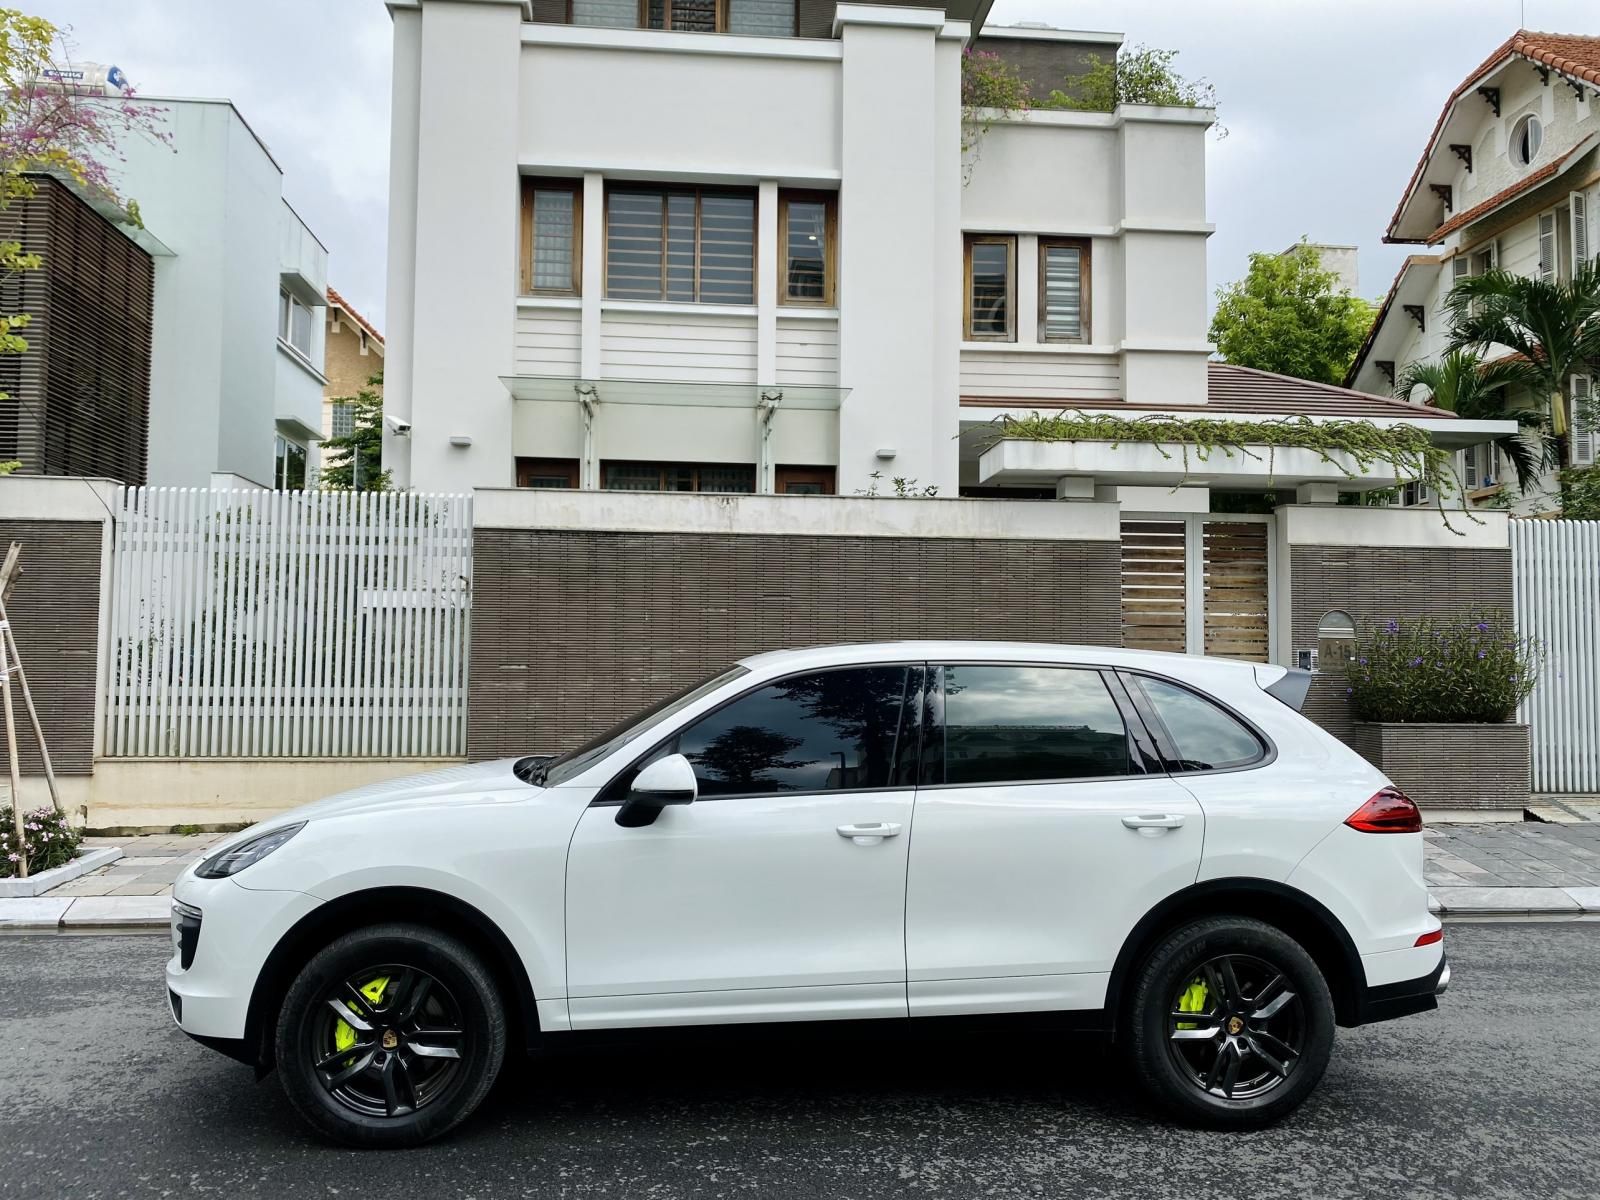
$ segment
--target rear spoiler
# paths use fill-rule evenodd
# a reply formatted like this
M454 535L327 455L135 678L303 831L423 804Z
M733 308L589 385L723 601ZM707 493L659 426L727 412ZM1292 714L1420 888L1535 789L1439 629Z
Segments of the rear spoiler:
M1259 663L1255 669L1258 684L1264 691L1295 711L1300 711L1306 699L1313 676L1313 671Z

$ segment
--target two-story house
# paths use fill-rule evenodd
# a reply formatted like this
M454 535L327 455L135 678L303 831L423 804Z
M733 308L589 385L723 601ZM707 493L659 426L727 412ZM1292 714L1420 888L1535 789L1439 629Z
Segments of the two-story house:
M1566 279L1600 252L1600 38L1520 30L1496 49L1450 94L1386 231L1384 241L1429 248L1406 259L1345 382L1361 390L1387 396L1409 365L1443 355L1450 336L1445 300L1456 280L1495 269L1548 279ZM1507 503L1517 512L1547 512L1559 504L1552 475L1524 496L1492 444L1464 451L1459 468L1474 500ZM1566 466L1590 466L1596 461L1596 434L1583 426L1578 398L1589 394L1590 378L1578 374L1568 381L1571 429ZM1426 493L1413 486L1406 496L1410 503L1427 503Z
M381 379L385 347L382 333L332 286L327 287L324 357L326 382L323 392L322 430L324 437L348 436L354 429L354 412L349 400L365 390L382 391Z
M1124 106L1113 112L963 110L963 53L995 48L1015 57L1039 96L1121 37L1028 27L981 30L986 4L955 0L947 7L798 0L725 0L638 5L631 0L395 0L385 454L398 485L437 490L506 485L639 490L868 492L902 478L942 494L1050 495L1183 481L1130 456L1025 463L986 453L985 434L997 417L1048 408L1330 414L1446 425L1445 415L1208 363L1205 183L1208 109ZM1232 480L1223 470L1211 487L1261 487L1268 472Z
M153 260L153 316L149 374L148 482L155 485L204 486L215 478L269 487L301 487L316 464L314 444L322 437L324 319L328 251L283 196L283 170L240 112L227 100L140 97L136 103L156 108L170 143L130 135L120 146L115 172L120 192L138 201Z

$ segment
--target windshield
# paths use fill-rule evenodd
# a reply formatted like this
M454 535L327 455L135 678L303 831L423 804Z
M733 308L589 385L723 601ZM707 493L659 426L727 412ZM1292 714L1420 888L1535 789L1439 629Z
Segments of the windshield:
M598 761L625 745L700 698L718 689L727 683L748 673L748 668L736 666L659 701L600 734L583 745L541 765L540 775L532 781L544 786L556 786L576 776Z

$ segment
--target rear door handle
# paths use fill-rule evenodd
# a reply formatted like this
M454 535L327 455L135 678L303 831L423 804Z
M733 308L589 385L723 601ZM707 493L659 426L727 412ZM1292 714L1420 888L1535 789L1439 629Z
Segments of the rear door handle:
M1183 814L1155 814L1151 815L1125 816L1121 818L1123 826L1138 831L1156 831L1180 828L1185 822L1186 818Z
M855 845L871 845L880 843L883 839L896 836L901 832L902 825L898 823L879 822L877 823L843 824L835 827L839 836L850 839Z

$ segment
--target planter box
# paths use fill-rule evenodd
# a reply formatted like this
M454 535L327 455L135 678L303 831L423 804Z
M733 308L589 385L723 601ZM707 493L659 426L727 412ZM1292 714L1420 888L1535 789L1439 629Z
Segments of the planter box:
M1525 807L1530 793L1530 730L1526 724L1455 724L1364 722L1354 722L1353 747L1423 808L1519 811Z
M27 898L41 895L49 890L123 857L121 847L82 847L78 856L68 863L30 876L25 879L13 878L0 879L0 898Z

